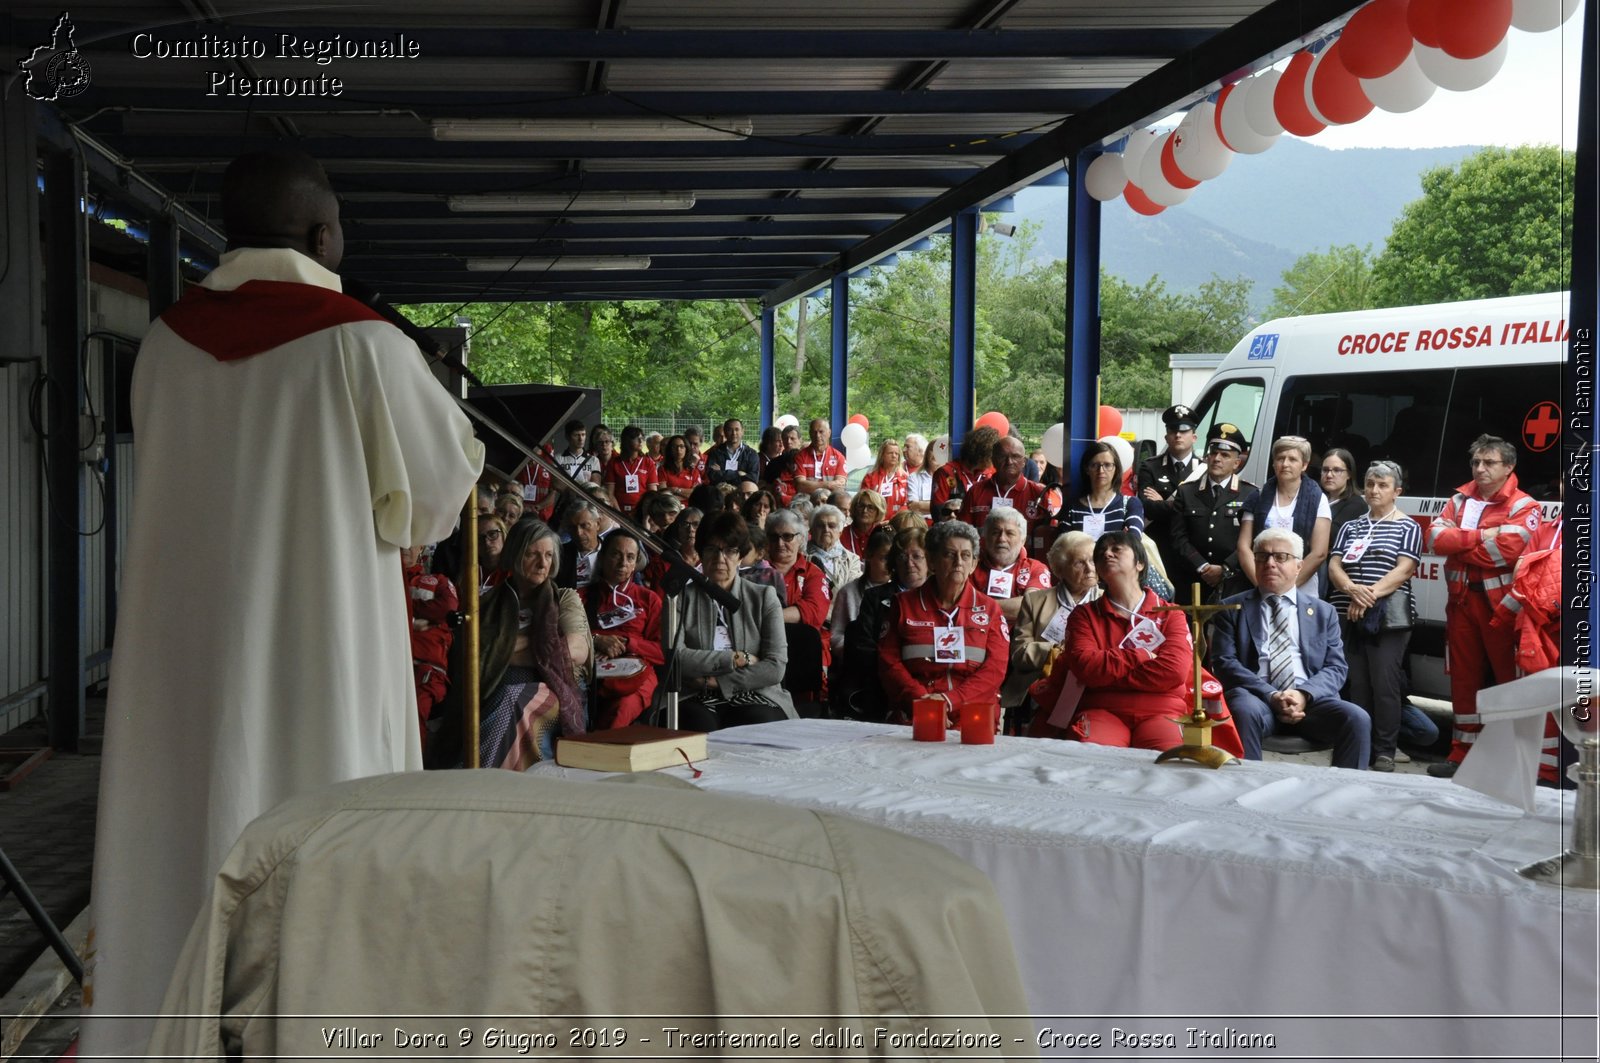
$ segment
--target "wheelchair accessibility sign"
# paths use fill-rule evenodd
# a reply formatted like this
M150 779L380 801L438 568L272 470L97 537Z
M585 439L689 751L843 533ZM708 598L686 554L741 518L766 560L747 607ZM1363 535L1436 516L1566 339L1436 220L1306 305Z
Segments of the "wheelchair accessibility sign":
M1261 360L1269 360L1274 358L1280 334L1259 334L1252 339L1248 354L1248 360L1252 361Z

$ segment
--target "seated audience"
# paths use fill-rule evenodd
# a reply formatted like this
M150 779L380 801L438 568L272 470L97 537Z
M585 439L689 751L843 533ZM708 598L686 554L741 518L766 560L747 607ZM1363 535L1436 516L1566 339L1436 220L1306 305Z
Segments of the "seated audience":
M1193 670L1193 651L1187 620L1181 611L1155 612L1162 602L1144 583L1148 565L1140 536L1125 530L1105 533L1095 544L1093 556L1103 595L1071 611L1063 650L1054 667L1065 664L1081 691L1067 729L1070 736L1092 744L1162 750L1182 744L1180 725L1174 720L1192 710L1187 694ZM1060 728L1059 705L1040 705L1040 717Z
M736 597L741 608L731 614L695 584L686 588L679 602L682 631L681 650L670 616L663 630L663 646L674 647L673 659L681 677L686 697L681 700L679 727L692 730L708 730L795 717L791 697L781 684L788 662L780 601L772 588L750 582L739 575L738 560L747 548L746 524L738 514L718 512L701 522L695 544L709 581Z
M879 587L886 586L893 582L889 564L889 554L894 542L894 532L886 527L879 527L871 535L862 561L863 571L861 576L842 587L833 597L829 624L830 642L836 658L844 643L847 627L858 615L864 595Z
M605 424L597 424L589 434L590 455L594 460L594 467L590 480L597 485L603 484L605 471L615 456L615 441L611 430Z
M650 534L658 534L671 524L683 507L682 499L664 491L645 496L638 509L638 520Z
M722 439L706 455L706 479L711 482L754 483L759 480L761 463L758 453L743 443L744 433L742 422L736 418L729 418L722 426Z
M506 578L506 570L499 564L508 533L508 526L501 518L492 515L478 517L478 570L477 577L481 593Z
M862 568L860 558L845 548L840 539L845 517L840 509L830 504L818 506L810 521L810 537L806 552L808 559L826 573L828 581L827 593L830 598L847 584L861 575Z
M1024 545L1027 524L1019 510L1003 507L990 510L984 522L979 561L972 577L974 585L999 603L1002 612L1008 621L1016 619L1020 609L1022 595L1031 589L1052 586L1051 574L1045 565L1026 556Z
M1305 592L1300 583L1305 547L1299 535L1285 528L1268 527L1255 538L1251 553L1259 586L1224 601L1241 605L1241 610L1221 613L1213 622L1210 644L1210 669L1224 686L1227 703L1235 719L1247 758L1261 759L1261 739L1276 733L1298 733L1309 739L1333 744L1333 766L1365 770L1370 760L1371 720L1364 709L1339 697L1348 673L1335 607Z
M625 726L635 721L650 704L657 682L655 667L664 663L661 641L662 602L656 592L633 581L640 557L640 543L626 529L617 529L604 539L594 579L581 591L596 659L595 708L591 731ZM606 662L636 661L640 670L626 675L607 675Z
M425 755L429 736L428 722L434 708L445 696L449 683L449 655L454 636L454 626L460 606L456 588L446 575L428 572L423 546L401 549L410 620L410 637L422 748Z
M495 506L495 513L504 523L509 528L515 525L523 516L524 504L521 495L514 491L504 491L497 496Z
M861 489L874 491L883 499L885 512L880 520L889 519L906 507L908 499L909 481L907 473L901 466L901 448L897 441L891 438L883 440L878 450L875 466L866 473L861 482Z
M748 525L753 528L764 527L767 516L781 507L776 497L770 489L762 488L754 494L743 499L741 513Z
M997 704L1009 657L1009 634L998 603L971 584L979 548L977 531L963 522L951 521L934 526L926 535L925 543L931 577L919 588L898 594L880 643L879 662L892 720L910 721L912 701L924 696L938 696L944 701L951 724L958 724L961 706L971 703Z
M694 538L703 517L699 510L689 507L681 511L675 521L664 530L662 536L666 543L677 551L687 566L694 568L699 566L699 557L694 546ZM664 581L671 567L665 556L657 556L650 561L645 569L643 578L645 585L663 596L666 591Z
M980 528L992 510L1009 507L1021 513L1026 523L1030 539L1035 528L1049 519L1046 487L1022 476L1026 460L1024 447L1020 440L1008 436L999 440L992 449L994 471L975 482L965 494L961 511L961 519Z
M1095 541L1082 532L1070 531L1053 541L1047 555L1053 586L1030 589L1023 596L1012 635L1010 666L1002 692L1002 703L1008 710L1023 705L1030 686L1042 676L1048 663L1064 642L1067 622L1074 608L1101 597L1093 557Z
M871 488L864 488L851 499L848 510L851 520L840 536L843 546L858 557L864 557L870 535L886 518L886 505L883 497Z
M828 641L824 630L829 610L828 575L803 556L807 545L806 526L793 510L780 509L768 516L764 531L767 537L765 560L783 582L783 622L794 624L802 624L815 629L826 647Z

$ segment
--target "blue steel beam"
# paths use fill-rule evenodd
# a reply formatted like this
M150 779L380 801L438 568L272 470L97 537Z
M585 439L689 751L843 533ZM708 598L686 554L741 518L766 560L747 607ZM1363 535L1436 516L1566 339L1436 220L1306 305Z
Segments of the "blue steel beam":
M442 234L452 237L488 234L505 238L562 240L725 239L760 241L783 240L786 247L796 239L839 239L853 242L884 228L885 221L815 219L791 222L755 220L673 223L657 218L630 223L617 221L582 223L569 219L527 220L526 216L499 215L495 216L455 215L458 225L406 223L374 225L358 217L345 222L347 236L356 232L365 239L413 239L434 238Z
M337 192L350 193L371 191L436 195L483 193L575 193L585 191L625 191L692 190L698 191L898 189L943 191L972 176L969 168L858 169L832 170L778 169L694 171L681 169L670 173L619 171L592 172L575 178L548 172L504 172L406 173L342 170L336 165L325 167ZM183 182L189 195L221 193L221 171L187 174Z
M976 277L976 254L979 213L967 209L953 218L951 279L950 286L951 306L949 438L951 457L957 454L963 438L974 422Z
M775 416L775 312L773 308L763 307L760 314L759 347L760 371L760 419L762 429L772 424Z
M627 212L587 210L576 207L562 211L515 212L517 219L560 218L564 224L603 225L614 222L619 215L650 218L650 224L716 224L708 219L745 217L776 218L831 216L863 222L897 218L931 199L931 194L906 196L816 195L804 197L776 196L741 198L711 198L702 196L691 209L670 211L640 210ZM346 202L359 203L361 223L436 225L446 222L468 225L500 224L506 219L501 216L450 211L443 198L375 201L359 194L344 196ZM986 205L985 211L1011 211L1009 197L1006 206Z
M1097 437L1100 359L1099 280L1100 265L1100 203L1088 194L1081 179L1073 182L1068 207L1069 250L1067 276L1063 398L1066 466L1062 469L1063 494L1069 498L1077 497L1076 471L1087 443ZM1072 160L1072 174L1080 178L1099 151L1084 150Z
M849 294L849 275L839 273L831 281L831 325L830 429L834 446L840 446L840 434L848 418Z

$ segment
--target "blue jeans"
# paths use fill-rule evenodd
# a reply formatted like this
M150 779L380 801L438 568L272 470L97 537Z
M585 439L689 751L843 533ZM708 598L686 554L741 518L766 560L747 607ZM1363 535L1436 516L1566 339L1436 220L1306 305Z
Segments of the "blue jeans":
M1402 700L1402 708L1399 729L1399 738L1410 746L1431 747L1439 737L1439 730L1427 713L1413 705L1407 700Z

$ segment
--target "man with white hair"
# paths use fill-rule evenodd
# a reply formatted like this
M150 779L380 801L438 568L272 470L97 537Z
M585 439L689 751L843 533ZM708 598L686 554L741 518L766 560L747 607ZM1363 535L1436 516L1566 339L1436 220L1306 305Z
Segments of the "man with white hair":
M1008 622L1015 622L1021 607L1023 594L1035 588L1052 586L1051 573L1046 565L1027 557L1025 547L1027 524L1021 512L1015 508L990 509L982 530L980 556L971 581L976 588L998 602L1002 613Z
M1238 604L1240 609L1218 614L1211 634L1210 669L1222 684L1247 758L1260 760L1262 739L1275 733L1297 733L1309 739L1333 744L1333 766L1365 771L1369 763L1371 723L1368 712L1338 696L1348 674L1336 608L1322 600L1297 593L1297 580L1304 555L1304 540L1289 529L1267 528L1253 540L1253 553L1258 575L1257 587L1225 599L1225 604Z

